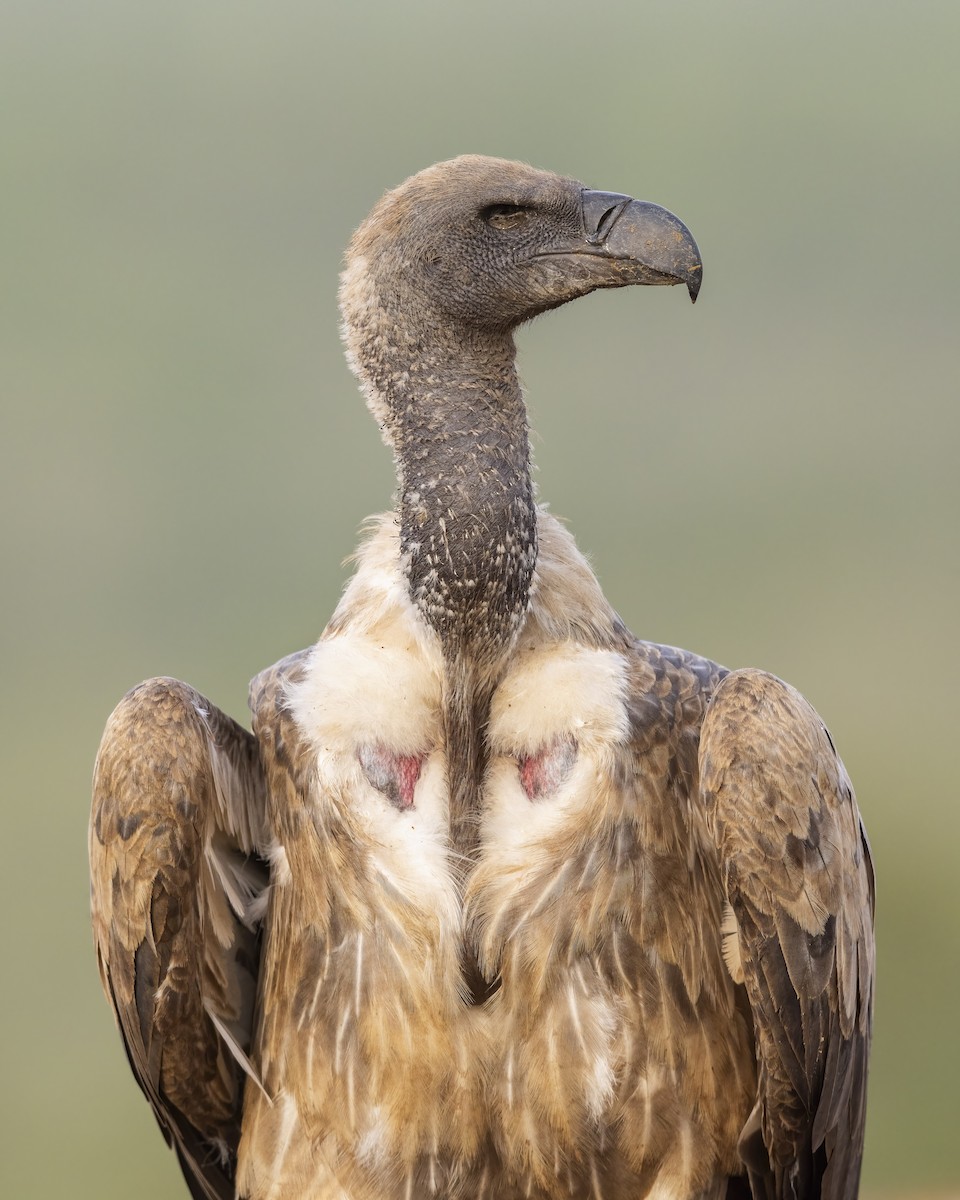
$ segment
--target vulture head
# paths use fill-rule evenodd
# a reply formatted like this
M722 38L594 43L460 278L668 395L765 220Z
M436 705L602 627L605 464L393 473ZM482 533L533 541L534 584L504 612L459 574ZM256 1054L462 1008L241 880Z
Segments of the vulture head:
M360 262L383 304L420 324L491 334L509 330L543 312L598 289L638 284L659 285L685 284L694 301L701 283L701 261L695 240L681 221L663 208L622 194L587 189L578 181L507 160L469 155L430 166L387 193L356 232L348 253L347 284L353 277L350 267Z

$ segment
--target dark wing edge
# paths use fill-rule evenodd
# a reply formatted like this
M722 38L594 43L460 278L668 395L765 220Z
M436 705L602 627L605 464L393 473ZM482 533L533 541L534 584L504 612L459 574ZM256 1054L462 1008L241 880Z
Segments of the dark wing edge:
M758 1101L739 1144L755 1197L820 1197L824 1200L851 1200L857 1195L862 1157L875 967L873 866L850 781L822 719L796 690L764 671L744 670L731 673L719 685L705 714L700 743L701 794L719 852L727 903L724 953L734 978L745 985L753 1017L759 1076Z
M232 1200L245 1072L252 1075L248 1054L255 1009L259 955L257 924L264 901L268 873L256 852L266 846L266 791L255 738L190 687L170 678L148 680L126 694L107 722L95 768L89 840L92 921L101 980L116 1017L132 1069L168 1141L174 1147L194 1200Z

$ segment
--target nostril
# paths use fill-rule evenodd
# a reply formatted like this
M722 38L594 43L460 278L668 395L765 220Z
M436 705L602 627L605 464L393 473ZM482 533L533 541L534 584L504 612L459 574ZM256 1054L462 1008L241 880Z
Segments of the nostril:
M610 207L603 213L597 227L597 236L599 240L604 240L610 228L613 224L622 207L623 206L618 204Z
M584 236L589 245L599 245L607 238L625 207L631 203L631 196L620 193L583 189L581 193L581 208Z
M600 245L605 241L623 210L630 201L630 197L613 197L617 202L605 206L600 212L591 232L588 223L587 242L593 245Z

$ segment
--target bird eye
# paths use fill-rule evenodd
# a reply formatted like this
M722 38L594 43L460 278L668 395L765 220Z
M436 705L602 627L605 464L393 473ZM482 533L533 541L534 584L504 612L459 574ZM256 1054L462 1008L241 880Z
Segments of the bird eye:
M480 218L486 223L498 229L510 229L518 227L525 222L532 213L532 209L526 206L506 203L499 203L486 206L480 212Z

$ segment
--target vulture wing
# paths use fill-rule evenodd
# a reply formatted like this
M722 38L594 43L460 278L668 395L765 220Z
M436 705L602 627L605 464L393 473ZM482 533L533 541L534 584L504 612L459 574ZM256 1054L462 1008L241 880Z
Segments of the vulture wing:
M719 685L704 719L700 747L701 789L717 841L728 906L725 927L725 958L734 978L745 985L753 1016L759 1074L758 1101L739 1142L755 1198L821 1197L825 1200L850 1200L857 1195L864 1131L867 1064L871 1026L875 954L873 934L874 883L871 859L851 785L823 722L799 693L769 674L753 670L732 672Z
M244 1072L252 1073L247 1057L254 1011L259 952L255 921L267 874L255 851L264 844L265 785L254 738L188 686L171 679L153 679L136 687L121 701L107 723L96 764L90 834L93 924L102 983L117 1018L131 1066L169 1143L175 1147L194 1200L232 1200Z

